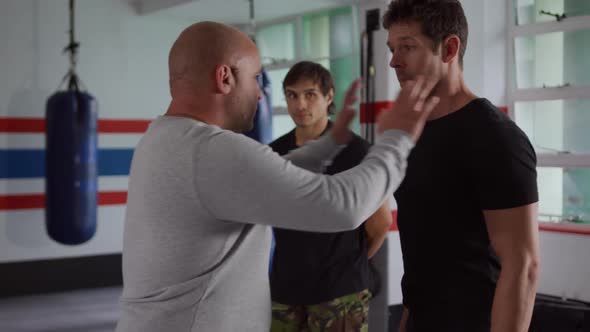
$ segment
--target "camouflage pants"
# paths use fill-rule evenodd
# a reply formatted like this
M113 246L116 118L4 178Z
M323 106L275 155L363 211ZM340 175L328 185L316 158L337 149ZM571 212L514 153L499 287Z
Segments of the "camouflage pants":
M368 315L370 294L367 289L361 292L340 297L330 301L313 305L287 305L273 302L272 307L272 319L271 332L368 332Z

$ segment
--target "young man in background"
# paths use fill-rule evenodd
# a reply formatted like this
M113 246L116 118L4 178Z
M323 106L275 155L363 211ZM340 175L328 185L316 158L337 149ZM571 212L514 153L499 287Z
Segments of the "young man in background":
M318 233L274 228L276 243L271 272L271 294L273 302L273 317L271 331L279 332L308 330L323 331L329 326L331 331L366 331L368 324L369 281L370 275L368 258L372 257L383 243L392 220L389 204L385 202L362 226L354 230L335 233ZM269 145L282 156L324 135L332 125L328 118L334 107L334 81L328 70L316 63L304 61L294 65L286 75L283 86L288 112L297 127ZM354 135L346 148L337 155L325 169L325 174L337 174L358 165L369 150L370 144L358 136Z

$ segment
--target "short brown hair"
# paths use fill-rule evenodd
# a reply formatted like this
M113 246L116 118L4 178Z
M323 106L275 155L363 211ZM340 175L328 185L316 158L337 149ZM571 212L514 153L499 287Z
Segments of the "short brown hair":
M318 85L321 92L324 96L327 96L331 90L334 90L334 81L329 71L321 65L317 63L309 61L301 61L292 66L285 77L283 84L283 91L286 91L286 87L293 85L302 80L309 80ZM328 109L328 114L333 114L335 106L333 100Z
M414 21L419 23L422 28L422 33L432 40L436 49L444 39L451 35L457 35L460 40L459 61L461 67L463 67L463 58L466 50L468 35L468 24L462 6L458 0L393 0L389 5L387 10L383 17L383 27L388 30L391 25L398 23L405 23Z

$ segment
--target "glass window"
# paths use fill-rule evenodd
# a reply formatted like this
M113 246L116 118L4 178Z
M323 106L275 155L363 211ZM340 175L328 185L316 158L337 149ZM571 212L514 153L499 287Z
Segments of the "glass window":
M590 38L590 29L566 32L558 32L515 38L516 84L518 88L529 88L552 87L567 85L590 86Z
M326 58L330 57L330 16L323 14L317 14L313 15L307 15L303 17L303 37L304 57L309 59Z
M331 56L334 57L346 56L351 55L354 51L354 38L352 12L349 7L345 10L335 11L330 18L330 48Z
M284 23L267 26L256 31L256 40L262 59L262 64L291 61L295 59L295 25L293 22Z
M588 139L588 128L590 124L590 99L572 99L571 91L590 91L590 29L584 20L573 20L568 23L535 25L539 23L556 21L555 15L565 14L566 18L590 15L590 0L513 0L516 25L529 25L522 27L511 26L509 35L518 34L514 39L514 58L510 59L515 65L515 72L511 75L517 89L513 89L510 104L514 105L513 118L529 137L537 153L550 158L552 167L538 167L539 205L539 221L570 221L590 224L590 169L586 160L590 150L590 139ZM551 89L552 98L563 98L554 100L546 100L544 90L532 91L524 98L521 89L563 87L571 86L577 88ZM565 167L573 160L580 161L579 165L587 168L575 168Z
M354 47L353 43L354 39L352 13L350 6L345 8L337 9L317 14L305 15L303 18L303 34L304 56L311 59L346 56L353 53Z
M539 198L539 219L543 221L570 221L590 224L590 169L573 169L546 167L538 167L538 174Z
M515 13L516 13L515 17L518 25L555 21L557 19L550 14L555 14L560 15L564 14L568 17L572 17L586 15L590 15L590 1L586 0L514 0Z
M355 78L359 76L359 68L360 59L354 56L330 60L330 67L333 75L335 87L335 92L334 103L338 112L341 108L345 92ZM350 127L353 132L360 133L360 121L358 115L353 121Z
M515 106L514 119L528 136L535 147L537 153L548 153L563 152L583 154L590 153L590 141L588 134L590 127L590 99L569 99L567 100L535 101L529 102L516 102Z

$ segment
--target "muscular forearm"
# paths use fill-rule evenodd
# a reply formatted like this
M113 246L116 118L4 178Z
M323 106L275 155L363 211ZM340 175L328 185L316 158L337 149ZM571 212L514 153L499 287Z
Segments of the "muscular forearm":
M528 330L532 314L537 285L537 266L533 259L526 258L519 264L503 264L502 270L497 284L492 311L492 332L524 332Z
M368 258L372 258L377 252L382 245L387 235L389 228L392 223L392 218L390 206L387 199L381 206L365 223L365 229L367 236L368 247L367 254Z

